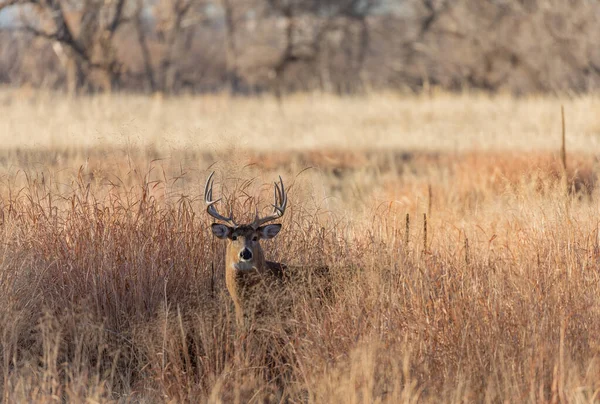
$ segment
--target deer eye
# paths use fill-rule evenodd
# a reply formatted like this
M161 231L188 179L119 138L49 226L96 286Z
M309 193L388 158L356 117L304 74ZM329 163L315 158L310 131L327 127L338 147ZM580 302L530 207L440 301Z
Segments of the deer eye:
M237 240L237 236L233 235L231 239L234 241Z
M256 236L253 236L252 241L258 241L258 236L254 235Z

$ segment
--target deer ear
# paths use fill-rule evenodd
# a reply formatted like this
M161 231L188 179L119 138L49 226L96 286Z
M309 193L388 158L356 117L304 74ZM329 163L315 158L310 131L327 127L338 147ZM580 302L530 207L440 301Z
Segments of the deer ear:
M215 236L220 239L224 239L228 237L233 231L233 229L229 226L217 223L213 223L211 226L214 237Z
M269 225L263 226L258 228L257 230L259 233L261 238L264 239L271 239L275 237L279 232L281 229L282 225L280 224L271 224Z

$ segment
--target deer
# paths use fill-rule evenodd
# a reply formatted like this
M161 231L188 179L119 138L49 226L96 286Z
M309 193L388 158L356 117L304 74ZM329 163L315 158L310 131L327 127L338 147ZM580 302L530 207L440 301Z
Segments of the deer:
M222 198L213 200L214 170L208 178L205 186L204 197L207 208L207 213L218 221L211 225L213 235L219 239L227 240L225 263L225 272L226 286L234 304L237 325L241 327L245 324L244 320L250 305L256 301L259 285L268 286L269 282L283 279L287 265L280 263L267 261L260 243L261 240L270 240L278 235L282 227L279 223L268 223L280 218L284 215L288 199L281 176L279 176L279 184L274 182L274 193L273 214L260 218L257 209L255 219L250 224L239 224L234 221L232 210L227 217L220 214L215 206Z

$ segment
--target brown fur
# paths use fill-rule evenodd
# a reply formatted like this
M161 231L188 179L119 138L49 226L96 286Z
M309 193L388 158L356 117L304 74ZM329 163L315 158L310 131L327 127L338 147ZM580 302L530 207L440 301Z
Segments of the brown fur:
M227 227L229 231L226 235L214 234L221 238L227 238L226 261L225 265L226 285L235 306L237 325L243 325L247 309L251 300L256 300L256 290L260 285L268 287L274 282L282 279L285 265L265 260L264 253L259 241L264 238L273 238L265 236L265 227L254 228L248 225L242 225L235 228L223 225L218 225ZM252 253L252 259L245 261L240 258L240 252L247 247Z

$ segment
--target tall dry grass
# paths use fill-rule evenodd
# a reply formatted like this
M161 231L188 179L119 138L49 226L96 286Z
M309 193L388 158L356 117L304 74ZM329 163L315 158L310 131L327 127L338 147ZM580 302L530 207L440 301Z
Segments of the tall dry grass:
M103 402L390 402L593 402L599 400L600 388L600 263L599 214L595 156L570 152L568 177L563 180L558 152L462 152L457 150L308 152L265 153L200 149L123 148L108 144L103 147L8 150L2 167L0 201L1 260L0 265L0 347L2 398L4 402L98 401ZM232 306L223 283L223 245L210 234L208 217L203 211L201 189L207 173L216 166L219 175L218 192L228 197L238 217L252 212L253 196L265 207L271 197L269 181L281 173L289 187L290 200L280 236L265 246L267 257L298 265L327 264L331 269L332 289L329 299L316 299L312 289L299 286L287 290L286 300L293 303L285 315L275 309L271 321L256 323L247 333L236 330ZM427 213L427 245L423 244L423 213ZM411 217L407 245L405 241L406 213Z

